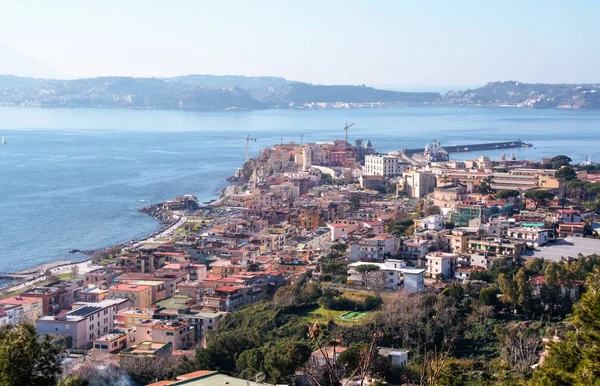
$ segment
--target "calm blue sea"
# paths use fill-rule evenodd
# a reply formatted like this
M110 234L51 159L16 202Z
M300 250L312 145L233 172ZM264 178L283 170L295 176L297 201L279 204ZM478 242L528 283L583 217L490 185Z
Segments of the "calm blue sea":
M156 221L138 212L140 207L187 193L195 194L202 202L217 198L218 191L226 186L225 178L233 174L245 159L245 141L241 138L248 133L259 140L250 144L251 155L256 155L260 148L284 141L299 141L302 133L305 141L329 141L344 136L343 123L357 123L350 130L349 139L370 139L378 150L383 151L423 146L434 138L447 145L521 139L534 144L535 148L515 149L516 158L538 158L566 153L578 162L589 156L600 161L600 111L535 110L508 108L462 108L424 107L415 108L297 111L278 110L247 112L199 113L194 112L78 109L0 108L0 135L6 138L7 144L0 147L0 272L14 271L57 260L70 260L76 257L67 253L72 249L94 249L144 236L159 228ZM461 159L479 157L481 152L457 154ZM492 158L500 158L501 151L484 152Z

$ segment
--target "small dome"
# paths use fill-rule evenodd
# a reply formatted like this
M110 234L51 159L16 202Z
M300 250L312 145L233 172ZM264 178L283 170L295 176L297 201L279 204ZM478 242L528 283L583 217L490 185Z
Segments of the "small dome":
M388 155L398 157L402 155L402 152L397 150L395 150L390 152L389 151Z
M371 141L369 140L368 139L365 143L364 147L367 148L371 148L373 147Z

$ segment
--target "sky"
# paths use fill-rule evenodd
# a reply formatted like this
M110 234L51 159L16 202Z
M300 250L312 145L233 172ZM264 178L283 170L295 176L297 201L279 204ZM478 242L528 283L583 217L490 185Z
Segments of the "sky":
M0 0L0 42L23 54L37 59L68 77L116 76L163 77L190 74L276 76L319 84L354 84L413 89L446 86L482 85L490 81L507 80L550 83L573 83L600 82L600 1L590 0L564 1L552 0L504 1L350 0L222 0L170 1L60 0Z

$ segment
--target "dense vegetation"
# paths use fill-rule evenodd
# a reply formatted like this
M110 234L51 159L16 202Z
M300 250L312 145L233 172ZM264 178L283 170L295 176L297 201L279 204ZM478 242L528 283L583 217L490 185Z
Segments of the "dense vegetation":
M380 304L373 304L374 311L363 319L350 323L343 323L336 319L321 322L321 334L317 340L308 335L313 321L306 317L315 306L337 309L362 309L354 302L336 301L344 298L343 290L334 290L326 284L320 284L305 277L296 284L281 288L275 295L273 302L256 304L225 317L207 340L207 348L198 350L196 361L186 361L178 371L183 372L206 368L235 373L250 380L260 374L271 382L290 382L295 370L302 370L310 354L322 344L333 341L352 349L342 359L351 370L360 360L360 353L365 353L370 342L374 340L378 346L403 348L411 351L410 366L393 370L388 361L374 354L369 369L371 374L395 383L407 382L447 385L477 385L539 383L542 376L532 372L530 366L538 362L542 338L555 334L570 336L574 325L570 321L574 301L569 292L571 288L588 288L580 304L575 307L575 319L596 323L580 315L584 308L590 316L600 312L600 302L592 303L600 275L592 273L600 267L600 256L592 255L567 263L557 263L536 259L527 262L500 260L492 266L484 281L450 285L440 293L430 292L414 295L399 292L382 294ZM586 350L600 340L592 330L583 341L580 356L593 355ZM544 279L538 293L530 285L530 279L539 276ZM579 367L571 366L569 371L576 372ZM588 286L582 285L589 275ZM575 350L569 346L563 350Z

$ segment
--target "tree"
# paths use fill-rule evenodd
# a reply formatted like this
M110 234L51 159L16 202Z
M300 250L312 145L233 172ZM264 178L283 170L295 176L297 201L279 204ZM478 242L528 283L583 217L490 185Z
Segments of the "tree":
M336 252L337 253L341 254L345 253L348 247L348 245L344 243L335 243L337 244L332 244L330 248L331 250Z
M360 197L359 195L355 194L350 197L350 205L353 211L354 210L358 210L360 207L361 202Z
M570 166L564 166L555 172L555 177L560 179L563 181L571 181L576 179L577 175L573 168Z
M485 195L494 193L494 190L490 187L493 182L493 176L490 175L482 179L478 187L477 188L477 192Z
M513 308L517 302L518 298L518 290L516 284L512 278L512 277L506 274L502 273L498 276L498 282L499 288L503 296L502 300L506 303Z
M553 306L557 304L560 300L561 290L558 278L558 263L552 262L547 265L544 275L545 283L542 287L541 295L545 303Z
M520 192L516 190L501 190L496 193L495 194L495 198L506 201L510 199L511 198L515 198L520 196Z
M352 369L358 368L363 357L366 353L369 347L367 343L354 343L348 347L345 351L340 354L338 359L339 363L347 368Z
M377 271L381 268L378 265L374 264L363 264L354 268L356 272L364 274L367 273Z
M539 386L596 385L600 384L600 342L600 270L596 269L586 280L587 291L575 307L574 314L574 324L578 329L569 334L568 338L551 345L545 363L536 370L530 383L533 386Z
M175 356L168 354L161 354L154 358L148 358L142 357L134 358L130 358L126 361L121 361L120 368L131 377L131 379L140 384L147 384L170 378L172 377L179 363L179 359Z
M61 347L53 343L50 337L46 335L38 340L34 325L27 323L16 325L7 324L0 328L0 384L9 386L28 385L38 386L56 384L57 378L61 372L60 359Z
M528 322L518 322L497 326L495 330L497 336L500 342L501 350L501 357L511 366L521 372L527 371L538 359L537 347L541 344L541 339L535 326Z
M569 165L572 160L571 158L565 155L559 155L552 158L551 161L552 168L557 169L563 166L565 166Z
M71 276L74 281L76 281L79 275L79 267L77 264L73 264L71 267L70 272L71 272Z
M429 205L424 208L424 214L425 216L436 215L440 215L441 213L441 209L436 205Z
M292 383L296 368L301 364L306 363L310 356L312 351L309 346L303 343L294 342L290 340L281 340L269 344L263 348L264 362L264 370L267 377L271 382L279 384L282 383Z
M486 306L497 306L498 304L498 300L497 296L499 293L496 287L486 287L486 288L482 288L479 293L479 300Z
M521 267L517 273L515 277L518 293L518 303L523 310L523 311L528 312L531 310L531 298L532 300L531 288L525 268Z
M525 197L533 201L534 201L536 211L539 206L544 204L547 200L552 199L555 195L551 192L546 190L536 189L534 190L530 190L525 193Z

